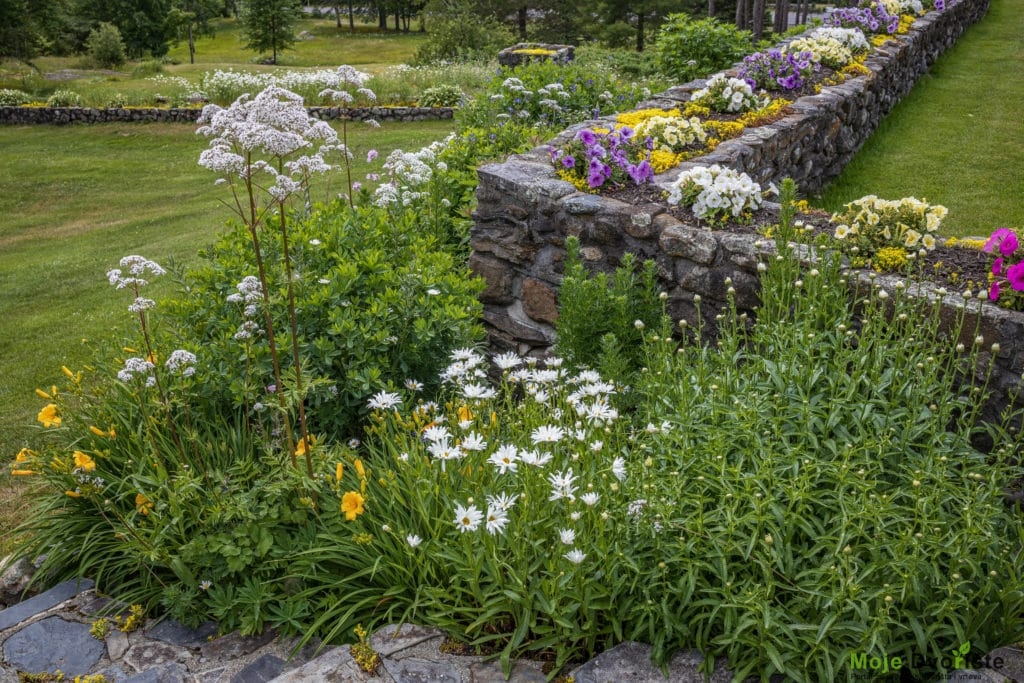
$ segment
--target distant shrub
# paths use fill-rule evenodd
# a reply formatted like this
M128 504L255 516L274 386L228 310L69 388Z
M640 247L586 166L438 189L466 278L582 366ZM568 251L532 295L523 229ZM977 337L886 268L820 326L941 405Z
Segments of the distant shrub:
M112 24L103 22L89 33L85 43L87 53L93 62L104 68L112 68L120 66L126 61L126 46L117 27Z
M748 52L752 46L750 34L711 18L694 21L686 14L672 14L667 19L656 40L655 49L659 66L666 75L680 82L686 82L728 67Z
M47 106L52 107L78 107L82 106L82 99L80 95L72 91L63 89L58 89L52 93L46 102Z
M463 61L476 58L493 56L498 50L514 43L514 37L508 29L495 20L478 16L472 13L457 10L453 13L430 15L428 23L430 39L419 47L412 61L417 64L427 64L440 61Z
M26 104L32 100L31 96L22 91L14 89L0 89L0 106L18 106Z
M450 107L459 105L464 101L465 96L461 89L455 85L443 84L426 89L421 96L419 100L420 106L427 107Z
M139 63L133 68L132 75L135 77L146 77L156 75L164 72L164 63L162 60L154 59L152 60L147 60Z

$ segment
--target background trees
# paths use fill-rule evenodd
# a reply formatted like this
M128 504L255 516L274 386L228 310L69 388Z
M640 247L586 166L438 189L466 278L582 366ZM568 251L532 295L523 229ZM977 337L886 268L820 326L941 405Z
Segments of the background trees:
M292 46L296 42L295 24L301 13L301 6L299 0L246 0L242 7L240 19L243 24L247 47L258 52L271 51L271 62L276 64L278 52Z

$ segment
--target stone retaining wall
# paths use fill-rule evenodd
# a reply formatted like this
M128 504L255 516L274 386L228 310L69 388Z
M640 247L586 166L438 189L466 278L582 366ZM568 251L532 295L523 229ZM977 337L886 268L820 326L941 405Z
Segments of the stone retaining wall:
M28 125L47 124L138 122L195 123L202 110L198 108L93 108L71 107L35 107L1 106L0 111L0 124ZM375 119L379 122L400 122L453 119L455 109L451 107L378 107L345 109L337 107L309 107L308 111L312 117L323 120L335 120L347 116L353 120Z
M488 284L481 296L491 345L539 356L553 344L557 299L567 236L579 237L583 259L590 269L611 272L627 252L656 262L672 318L696 321L695 297L699 297L709 330L714 330L713 319L724 304L728 279L734 289L738 307L749 312L758 302L759 237L716 231L672 217L664 204L633 205L612 198L580 192L555 175L546 146L479 169L478 203L471 235L470 267ZM773 124L749 130L741 137L721 144L712 154L688 162L656 178L657 182L671 182L683 168L716 163L747 172L762 183L779 182L788 175L801 183L801 190L816 189L839 172L884 116L947 47L988 9L988 0L965 0L945 13L932 12L916 21L909 32L875 53L866 63L870 73L795 102L792 114ZM1024 315L972 301L974 315L981 311L985 344L999 343L995 387L1000 396L1019 384L1024 364ZM672 88L640 106L679 107L703 81ZM554 145L590 125L610 127L612 120L577 125L555 138ZM962 299L947 296L946 306L964 305Z

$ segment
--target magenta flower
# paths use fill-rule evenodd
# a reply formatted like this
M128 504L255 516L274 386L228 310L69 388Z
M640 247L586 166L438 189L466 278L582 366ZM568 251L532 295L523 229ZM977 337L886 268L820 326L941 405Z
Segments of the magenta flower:
M1019 245L1017 237L1015 232L1008 228L999 228L993 232L984 245L983 250L990 253L997 248L1005 256L1010 256L1016 251Z
M992 266L992 274L997 276L1002 274L1003 264L1003 258L1000 257L995 259Z
M989 289L989 299L994 302L998 300L1001 292L1001 288L999 282L993 282Z
M1023 261L1010 267L1007 271L1007 279L1012 289L1016 291L1024 291L1024 261Z

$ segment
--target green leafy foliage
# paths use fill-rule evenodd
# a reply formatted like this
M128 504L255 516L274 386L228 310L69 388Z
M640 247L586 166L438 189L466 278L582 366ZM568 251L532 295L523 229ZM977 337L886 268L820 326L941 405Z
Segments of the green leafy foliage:
M739 31L735 27L712 18L696 20L685 14L673 14L668 17L657 36L655 47L657 61L663 73L681 83L707 76L714 72L728 67L749 52L752 47L750 32Z
M566 256L564 276L559 291L560 308L556 326L558 352L572 365L590 364L603 370L608 377L628 383L631 374L639 370L643 361L641 343L645 327L657 328L664 311L658 288L655 264L648 260L640 270L634 257L628 253L611 277L604 273L590 275L584 267L580 256L578 239L569 237L566 241Z
M514 42L513 34L496 19L477 13L465 2L448 2L436 12L428 12L429 39L418 48L413 60L417 64L427 64L443 61L463 61L473 59L489 59L494 57L498 51Z
M14 89L0 89L0 106L18 106L29 103L32 99L30 95L20 90Z
M122 65L126 60L126 47L117 26L109 23L103 22L90 32L86 40L86 50L91 60L100 67L107 68L114 68Z
M51 94L47 99L46 104L50 107L75 107L83 105L81 96L74 92L66 89L58 89Z
M465 95L457 85L441 84L426 89L420 97L419 104L425 107L447 107L456 106L462 103L465 99Z

